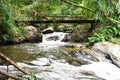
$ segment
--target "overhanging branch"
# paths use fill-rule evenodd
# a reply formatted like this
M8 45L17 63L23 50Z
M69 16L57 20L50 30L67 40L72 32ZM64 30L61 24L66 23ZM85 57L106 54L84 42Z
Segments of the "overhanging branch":
M61 1L68 4L81 8L85 9L91 12L95 12L93 10L84 6L81 6L76 4L72 2L69 2L65 0L59 0Z
M109 18L107 14L104 14L106 18L107 19L113 22L118 23L120 24L120 21L114 19L110 17ZM105 12L104 11L104 13L105 13Z
M120 24L120 21L114 19L109 17L106 17L106 19L111 20L109 21L115 22Z

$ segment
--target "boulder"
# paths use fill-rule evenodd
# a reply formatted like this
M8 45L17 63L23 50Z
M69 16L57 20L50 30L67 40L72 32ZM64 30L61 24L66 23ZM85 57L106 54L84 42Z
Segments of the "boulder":
M42 35L38 30L38 29L33 26L26 26L25 28L27 32L26 36L26 40L30 42L42 42Z
M109 42L98 42L100 43L95 43L93 47L92 46L92 51L93 49L96 53L100 54L104 54L107 58L111 60L111 62L118 66L119 68L120 66L120 45L111 43Z
M50 28L47 28L43 30L42 31L43 34L53 33L54 31L53 27L48 27Z
M62 42L66 42L70 41L71 37L70 33L66 33L65 37L62 39Z

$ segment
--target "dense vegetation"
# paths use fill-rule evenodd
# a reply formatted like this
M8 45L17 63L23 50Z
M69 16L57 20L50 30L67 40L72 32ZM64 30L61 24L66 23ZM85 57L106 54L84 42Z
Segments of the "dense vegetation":
M90 34L88 40L91 43L93 43L101 41L111 41L115 38L120 38L120 20L119 22L120 14L120 0L0 0L0 44L13 43L14 43L16 37L25 37L26 33L25 29L24 28L24 24L16 24L15 21L20 21L39 20L53 20L58 19L57 17L50 17L53 16L60 16L59 19L63 19L61 20L70 19L84 19L100 21L99 25L100 27L94 30L93 33L94 34ZM66 25L64 26L60 24L55 24L52 26L56 25L59 31L65 31L67 27L67 30L71 30L75 32L73 33L77 33L77 38L75 34L73 39L76 39L73 41L81 41L79 37L79 32L81 28L84 29L86 28L82 25L83 26L79 26L76 24L72 25ZM40 78L38 78L32 74L33 75L29 75L23 76L29 80L44 80ZM82 36L85 37L85 35ZM85 26L87 25L86 23ZM40 25L39 27L41 27ZM66 17L67 15L67 18ZM74 26L76 27L73 27Z
M99 0L95 3L99 6L95 6L97 7L95 12L96 12L95 14L95 18L100 20L102 25L103 23L104 25L104 27L99 28L98 32L100 33L96 33L91 37L89 39L90 42L96 42L109 40L110 42L113 38L118 37L120 37L120 31L119 33L120 29L119 14L120 13L119 9L120 5L118 0L113 0L115 1L109 0L110 1L106 0L105 1L103 0Z
M17 25L16 26L15 21L19 21L38 20L50 20L55 18L50 17L48 16L61 16L60 20L61 19L65 19L65 16L71 16L75 17L76 13L77 15L77 17L82 17L79 19L86 19L99 20L102 25L102 27L101 27L95 31L94 30L94 35L90 36L88 40L93 43L96 42L100 41L104 41L112 39L114 37L120 37L120 24L119 19L120 9L119 11L120 4L119 0L0 0L0 39L0 43L11 42L13 41L16 36L23 36L24 38L25 32L23 27L22 26L24 25ZM48 17L46 17L47 15Z

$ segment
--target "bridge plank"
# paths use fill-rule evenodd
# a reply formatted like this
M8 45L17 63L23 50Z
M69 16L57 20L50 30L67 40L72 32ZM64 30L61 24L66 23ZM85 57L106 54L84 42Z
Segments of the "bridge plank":
M85 23L95 23L97 21L93 20L45 20L35 21L29 20L31 21L16 21L16 23L22 22L27 23L33 24L42 23L76 23L80 24Z

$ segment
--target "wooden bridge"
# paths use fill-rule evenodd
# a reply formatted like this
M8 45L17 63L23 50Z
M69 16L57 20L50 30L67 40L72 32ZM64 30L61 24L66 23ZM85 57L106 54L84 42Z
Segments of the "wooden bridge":
M93 30L94 26L94 24L98 22L99 21L91 20L40 20L36 21L31 20L27 21L16 21L16 23L18 23L23 22L23 23L31 25L40 24L45 23L43 24L52 23L64 23L71 24L75 23L80 24L87 23L91 24L91 26L89 30L89 32Z
M43 23L71 23L69 24L73 23L77 23L80 24L84 23L88 23L92 24L96 22L95 20L43 20L35 21L29 20L31 21L16 21L17 23L20 22L33 24L40 23L38 24Z

